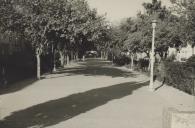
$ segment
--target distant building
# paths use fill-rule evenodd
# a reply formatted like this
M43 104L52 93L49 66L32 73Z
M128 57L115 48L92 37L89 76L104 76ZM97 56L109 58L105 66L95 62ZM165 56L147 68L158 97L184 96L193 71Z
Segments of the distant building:
M195 49L193 48L192 47L192 46L188 44L186 47L181 48L181 49L178 55L180 60L183 61L181 60L185 60L189 58L195 53Z
M137 54L137 60L142 59L147 57L147 54L144 52L140 53L142 52L138 53Z
M173 48L169 47L168 52L168 56L176 55L177 53L177 52L176 48Z
M195 52L195 51L194 47L193 49L192 46L189 44L188 43L186 47L181 47L179 51L176 50L176 48L169 48L168 51L168 56L170 56L175 55L176 59L176 61L184 61L191 57Z

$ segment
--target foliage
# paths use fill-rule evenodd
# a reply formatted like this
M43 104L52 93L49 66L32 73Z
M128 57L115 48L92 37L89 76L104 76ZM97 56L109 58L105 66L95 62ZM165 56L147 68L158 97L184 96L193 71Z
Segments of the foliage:
M165 11L166 13L167 11L165 6L162 6L161 1L156 0L152 0L152 2L150 3L143 3L143 7L145 8L146 12L147 15L152 16L153 15L154 16L155 14L155 18L160 18L161 20L165 19L166 15Z
M173 10L172 8L173 13L176 13L180 19L180 24L181 24L180 28L182 28L182 31L179 32L181 32L180 36L186 41L192 45L194 45L195 37L194 38L195 28L194 30L195 24L195 11L194 13L195 7L195 1L193 0L186 0L182 1L178 0L171 0L171 1L173 5Z
M137 68L138 66L138 70L142 69L140 70L144 71L148 71L148 67L150 62L149 63L149 59L145 58L141 58L143 59L139 59L137 63L138 63Z
M120 50L123 51L125 50L128 51L132 54L140 52L145 52L149 57L149 53L151 49L152 37L152 20L155 19L157 20L157 25L155 35L155 53L160 55L161 59L166 59L166 55L169 47L173 47L178 49L181 46L185 46L187 43L186 33L184 30L186 29L185 25L183 25L185 21L185 17L178 16L172 13L172 10L168 10L165 6L162 6L161 1L157 0L152 0L152 2L150 3L143 3L143 6L145 10L145 13L138 13L136 18L128 18L119 25L117 30L119 34L118 33L117 41L114 41L119 45L123 47L120 47Z
M176 36L174 32L173 34L173 29L177 28L174 25L178 19L172 15L168 9L164 6L162 6L161 2L157 0L153 0L152 3L143 3L143 6L146 11L146 13L138 13L136 18L135 19L129 18L125 21L121 23L119 27L120 31L119 31L123 36L120 37L120 42L124 44L123 50L127 50L131 53L133 54L139 52L145 52L149 57L149 51L151 50L152 30L152 26L151 24L153 19L157 19L158 23L157 22L156 35L155 48L156 48L155 52L159 53L161 57L168 51L168 47L171 46L173 47L171 43L172 43L172 37Z
M187 59L186 63L191 66L195 67L195 55L191 56L191 57Z
M117 56L114 60L114 63L120 66L126 65L130 63L130 58L125 55L121 55Z
M170 62L174 62L172 61L176 60L176 55L175 54L171 54L170 56L166 58L166 61Z
M193 72L192 71L193 67L191 67L185 63L175 62L164 62L165 66L165 71L166 83L169 85L179 89L190 94L192 94L193 90L193 86L194 86L192 82L192 78L189 76L191 76Z
M62 57L73 55L69 53L75 54L79 52L83 54L85 51L95 49L95 47L102 47L106 49L110 47L108 42L111 40L109 26L110 26L103 16L98 15L96 10L90 8L86 0L33 0L0 0L0 31L1 39L6 40L11 45L12 43L17 41L18 43L23 42L31 44L32 56L38 55L37 56L37 66L42 65L41 67L48 67L52 68L54 63L56 63L56 59ZM13 53L15 49L11 49L9 52ZM41 64L38 61L40 57L41 59ZM60 57L56 56L56 58L53 57L56 55L60 55ZM36 72L40 71L38 67ZM46 70L45 68L40 70ZM20 54L22 59L23 56ZM1 48L2 44L0 42ZM72 58L72 56L68 58ZM2 55L5 56L5 54Z
M53 0L48 1L46 0L38 0L34 1L26 0L25 1L21 0L8 0L6 1L4 0L2 5L0 8L2 11L0 12L5 12L5 10L11 10L6 13L1 13L1 17L0 21L3 23L1 27L3 31L19 32L23 32L22 34L29 40L35 48L39 48L43 52L49 50L48 48L52 45L56 48L61 50L65 48L68 50L73 50L83 49L82 45L87 45L89 44L84 42L96 43L98 45L99 39L104 40L109 37L107 33L107 25L104 18L102 16L98 16L95 9L90 9L87 2L84 0L58 0L57 2ZM10 24L4 24L8 22Z

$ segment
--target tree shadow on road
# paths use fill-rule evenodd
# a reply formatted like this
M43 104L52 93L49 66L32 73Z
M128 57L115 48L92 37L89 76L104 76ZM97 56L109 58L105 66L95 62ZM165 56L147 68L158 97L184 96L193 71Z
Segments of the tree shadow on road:
M123 71L119 69L108 67L93 66L90 66L86 67L74 68L62 70L57 72L56 74L64 74L64 76L71 76L78 75L93 76L103 76L118 77L134 77L137 75L133 73L128 71Z
M3 128L27 128L31 127L36 128L43 128L45 127L54 125L79 115L79 114L84 113L95 108L103 105L110 101L115 99L119 99L132 94L132 92L140 88L149 84L149 82L140 83L132 82L128 82L107 87L95 89L80 93L71 95L67 97L62 98L55 100L49 101L45 103L39 104L23 110L12 113L13 114L9 116L0 121L0 127Z
M137 75L129 71L126 71L115 68L111 66L111 62L98 60L89 60L87 61L79 64L82 66L79 66L71 68L61 69L56 72L56 74L64 74L64 76L82 75L89 76L102 76L119 77L134 77Z

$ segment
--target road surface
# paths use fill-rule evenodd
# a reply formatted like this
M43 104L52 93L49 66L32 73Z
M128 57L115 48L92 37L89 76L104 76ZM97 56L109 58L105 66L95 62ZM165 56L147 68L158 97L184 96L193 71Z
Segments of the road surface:
M147 77L138 73L129 71L128 69L113 66L110 62L97 59L90 59L85 62L81 62L78 64L74 64L64 69L59 69L56 73L52 74L44 75L40 81L34 81L19 83L18 88L22 83L22 87L0 95L1 102L0 111L1 117L0 128L79 128L155 128L162 128L162 112L163 108L169 105L175 105L165 97L163 91L167 91L165 88L155 93L148 91L147 87L149 83ZM179 98L176 104L179 104L181 99ZM190 101L188 96L186 101Z

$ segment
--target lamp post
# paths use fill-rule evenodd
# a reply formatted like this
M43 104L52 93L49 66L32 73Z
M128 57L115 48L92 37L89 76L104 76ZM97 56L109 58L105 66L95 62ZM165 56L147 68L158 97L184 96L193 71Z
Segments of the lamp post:
M155 20L153 20L152 23L153 34L152 35L152 48L150 54L150 67L151 65L150 70L151 70L150 73L150 80L149 89L150 91L154 91L154 77L153 79L154 73L154 50L155 36L155 32L157 21Z

